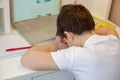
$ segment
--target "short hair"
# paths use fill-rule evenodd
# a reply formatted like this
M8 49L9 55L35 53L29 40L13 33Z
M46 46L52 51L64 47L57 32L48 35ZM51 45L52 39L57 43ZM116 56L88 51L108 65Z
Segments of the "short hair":
M95 23L91 14L88 10L89 9L86 9L83 5L79 4L67 4L69 5L64 5L61 9L59 14L57 18L57 30L56 34L57 36L66 37L64 33L64 31L72 32L73 33L79 35L86 31L89 31L94 30L95 24Z

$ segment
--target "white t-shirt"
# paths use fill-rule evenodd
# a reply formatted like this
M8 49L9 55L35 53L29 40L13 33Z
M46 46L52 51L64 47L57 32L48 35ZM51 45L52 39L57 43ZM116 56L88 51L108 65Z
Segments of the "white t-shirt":
M51 52L51 54L53 58L60 70L67 70L71 72L75 76L76 80L120 80L120 42L116 37L111 35L112 36L105 36L93 35L86 41L83 47L78 47L74 46L66 49L59 50L56 52Z

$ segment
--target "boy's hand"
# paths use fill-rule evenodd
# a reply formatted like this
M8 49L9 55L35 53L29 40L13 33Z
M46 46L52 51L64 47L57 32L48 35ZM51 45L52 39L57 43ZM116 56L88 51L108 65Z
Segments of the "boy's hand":
M54 43L54 44L57 49L57 50L67 48L68 46L63 37L62 39L60 36L56 36L56 38L53 43Z
M95 28L95 33L101 35L113 35L117 37L118 37L118 35L115 29L113 28L108 27L104 26L102 26L100 27L96 29Z

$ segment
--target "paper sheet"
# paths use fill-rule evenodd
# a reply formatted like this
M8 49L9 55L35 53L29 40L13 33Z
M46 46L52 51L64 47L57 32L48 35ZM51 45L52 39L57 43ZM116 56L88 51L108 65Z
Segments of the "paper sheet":
M23 47L27 46L29 45L23 42L21 37L17 34L15 33L11 33L13 34L3 35L5 36L0 36L0 60L6 58L8 58L18 56L24 54L26 50L20 50L14 51L6 52L6 49L12 48Z

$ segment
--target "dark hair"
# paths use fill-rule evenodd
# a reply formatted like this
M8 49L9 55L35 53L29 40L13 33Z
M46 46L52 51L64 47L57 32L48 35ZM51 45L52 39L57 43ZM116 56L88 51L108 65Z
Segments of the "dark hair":
M56 34L57 36L66 37L64 34L64 31L72 32L73 33L79 35L83 33L85 31L89 31L94 30L95 24L92 16L88 10L82 5L78 4L80 5L76 5L68 4L69 5L65 5L62 7L57 19L57 32Z

